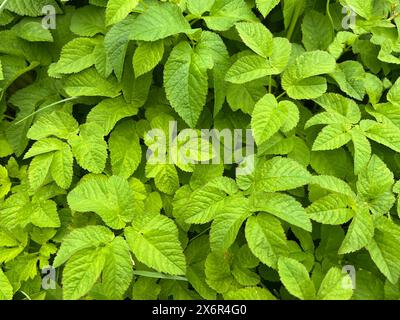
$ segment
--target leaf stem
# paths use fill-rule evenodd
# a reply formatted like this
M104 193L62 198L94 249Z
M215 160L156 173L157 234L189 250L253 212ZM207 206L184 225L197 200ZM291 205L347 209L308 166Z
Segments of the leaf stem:
M270 75L269 78L269 87L268 92L271 93L272 91L272 75Z
M276 100L278 100L287 94L285 93L287 92L283 92L278 96L277 95Z
M333 19L330 12L330 0L327 0L326 5L326 13L329 19L332 26L333 30L335 29Z
M146 271L135 270L134 269L133 274L146 277L162 279L176 280L181 281L188 281L188 279L184 277L179 276L175 276L167 275L162 273Z
M13 124L13 125L17 125L21 123L38 113L42 111L52 107L60 104L66 102L77 99L79 97L71 97L69 98L65 98L67 99L60 100L56 102L46 106L36 111L25 117Z

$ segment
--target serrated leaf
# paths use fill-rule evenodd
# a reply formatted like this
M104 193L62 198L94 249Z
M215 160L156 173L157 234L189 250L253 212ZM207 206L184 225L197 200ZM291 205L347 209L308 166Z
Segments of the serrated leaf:
M70 137L69 142L72 148L72 152L78 163L81 167L93 173L100 173L104 170L107 158L107 144L104 140L103 135L103 131L101 127L95 123L88 123L80 126L80 132L79 136Z
M317 294L317 299L324 300L348 300L352 297L353 293L352 286L352 280L348 274L343 274L338 268L332 267L328 272L323 279Z
M164 42L161 40L151 42L142 42L135 51L133 58L133 65L135 73L135 77L137 78L142 75L154 69L163 57L164 53Z
M336 60L329 54L322 51L309 51L297 57L294 63L287 68L282 77L282 85L289 96L294 99L311 99L318 98L326 92L327 88L327 84L326 79L320 76L321 75L333 72L336 66Z
M59 111L55 111L41 116L34 123L27 133L28 138L35 140L40 140L47 137L51 136L55 136L61 139L67 139L78 132L78 123L72 115L64 111Z
M357 251L369 244L374 234L374 226L373 222L372 217L369 212L364 206L360 208L356 209L354 218L350 225L345 238L339 250L339 254L343 254L350 253Z
M129 247L125 240L121 237L117 237L107 246L105 263L102 275L102 282L104 290L108 298L113 300L122 299L130 284L133 278L133 269Z
M252 216L247 221L245 229L245 236L251 251L258 259L269 267L276 268L279 257L288 255L289 249L284 231L279 220L265 213L261 213L256 216Z
M285 286L288 291L294 296L302 300L315 299L315 288L304 265L294 259L285 257L280 257L278 263L278 270L281 280Z
M131 121L124 121L117 126L110 135L109 144L111 163L113 174L124 178L128 178L132 175L139 165L142 158L142 152L138 137L133 122Z
M76 300L87 294L98 279L103 269L105 262L105 253L100 249L84 249L77 253L69 260L64 269L63 274L63 298L66 300Z
M263 211L272 214L281 219L295 226L297 226L305 230L310 232L312 228L311 222L303 206L292 197L288 195L277 193L263 193L259 192L253 194L251 199L252 211Z
M127 181L117 176L107 177L99 175L100 176L92 176L85 179L78 184L76 188L71 191L68 195L68 203L72 210L83 212L88 212L92 211L98 214L109 227L116 229L120 229L124 227L126 223L132 221L134 208L133 203L134 202L133 193Z
M121 88L115 79L111 76L107 79L103 78L93 67L89 69L84 71L77 74L74 74L68 77L65 83L65 91L71 96L90 96L117 97L120 93Z
M265 17L279 4L280 0L256 0L256 4L258 9L264 17Z
M64 238L53 264L54 267L58 267L64 263L72 256L76 253L82 250L90 248L95 248L101 245L104 245L111 242L114 238L112 231L107 228L103 226L86 226L86 227L74 229Z
M0 268L0 300L12 300L13 296L13 288L11 284L6 276L2 270Z
M165 66L164 75L164 83L167 97L172 106L187 124L191 127L195 127L205 104L208 88L208 81L206 69L202 62L197 58L193 50L187 42L181 42L174 47Z
M125 229L125 236L132 252L133 252L139 261L160 272L163 272L174 275L183 275L186 271L186 265L185 258L178 237L178 230L173 221L164 216L158 215L145 222L140 226L129 227Z
M276 300L275 296L273 296L271 292L264 288L256 287L248 287L233 291L229 291L224 294L224 298L228 300Z
M336 225L340 225L345 223L352 219L354 215L354 211L348 207L347 199L343 196L338 194L331 194L321 198L314 202L306 209L311 219L318 222L323 224Z
M159 4L152 6L133 21L131 31L129 35L129 39L147 41L154 41L166 38L173 35L186 32L191 33L192 31L190 25L183 16L179 7L171 3L159 3Z
M139 1L140 0L111 0L107 2L106 15L106 24L109 25L117 23L122 20L138 5Z
M249 199L242 197L227 197L225 200L223 205L218 209L211 227L210 234L210 242L211 250L216 251L227 251L230 246L232 245L235 240L240 228L243 223L251 214L249 203Z
M294 160L287 158L280 157L276 157L264 163L261 170L261 180L264 190L268 192L282 191L287 190L294 189L302 186L306 184L310 181L311 176L309 172L302 166Z
M332 150L337 149L348 143L352 137L348 130L347 126L331 124L325 127L321 130L313 144L312 150L315 151Z

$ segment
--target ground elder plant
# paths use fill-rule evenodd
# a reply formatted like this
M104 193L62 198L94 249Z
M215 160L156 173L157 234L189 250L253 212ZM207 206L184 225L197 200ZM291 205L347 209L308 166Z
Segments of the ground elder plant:
M400 15L400 0L98 0L76 1L36 0L0 0L0 299L209 299L285 299L400 299L400 182Z

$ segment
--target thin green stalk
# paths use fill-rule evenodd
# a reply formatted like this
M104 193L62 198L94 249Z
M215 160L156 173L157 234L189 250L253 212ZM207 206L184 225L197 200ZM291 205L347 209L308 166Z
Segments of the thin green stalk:
M276 96L276 100L280 100L279 99L286 95L286 92L282 92L277 98Z
M270 75L269 78L269 88L268 92L271 93L272 93L272 75Z
M327 0L326 7L326 13L331 23L333 29L334 31L334 24L333 19L330 12L330 0Z
M60 104L66 102L77 99L79 97L70 97L56 102L46 106L36 111L25 117L13 124L13 125L17 125L21 123L38 113L42 111L52 107Z
M135 270L134 269L133 274L146 277L161 279L165 279L183 281L188 281L188 279L184 277L178 276L174 276L166 275L161 273L155 272L145 271Z

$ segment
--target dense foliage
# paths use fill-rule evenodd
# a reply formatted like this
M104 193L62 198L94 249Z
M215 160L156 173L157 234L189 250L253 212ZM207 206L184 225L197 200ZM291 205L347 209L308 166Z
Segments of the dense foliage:
M400 207L397 200L400 189L400 79L400 29L400 0L107 0L69 1L45 0L0 0L0 299L392 299L400 299ZM201 134L200 129L234 132L239 148L229 139L220 139L217 148ZM154 130L171 134L173 120L177 122L178 137L161 146ZM255 154L245 154L249 143L246 133L250 128L255 141ZM220 163L207 163L218 150L229 157ZM234 149L245 157L237 164L229 153ZM169 161L152 161L161 155ZM189 128L195 135L182 134Z

